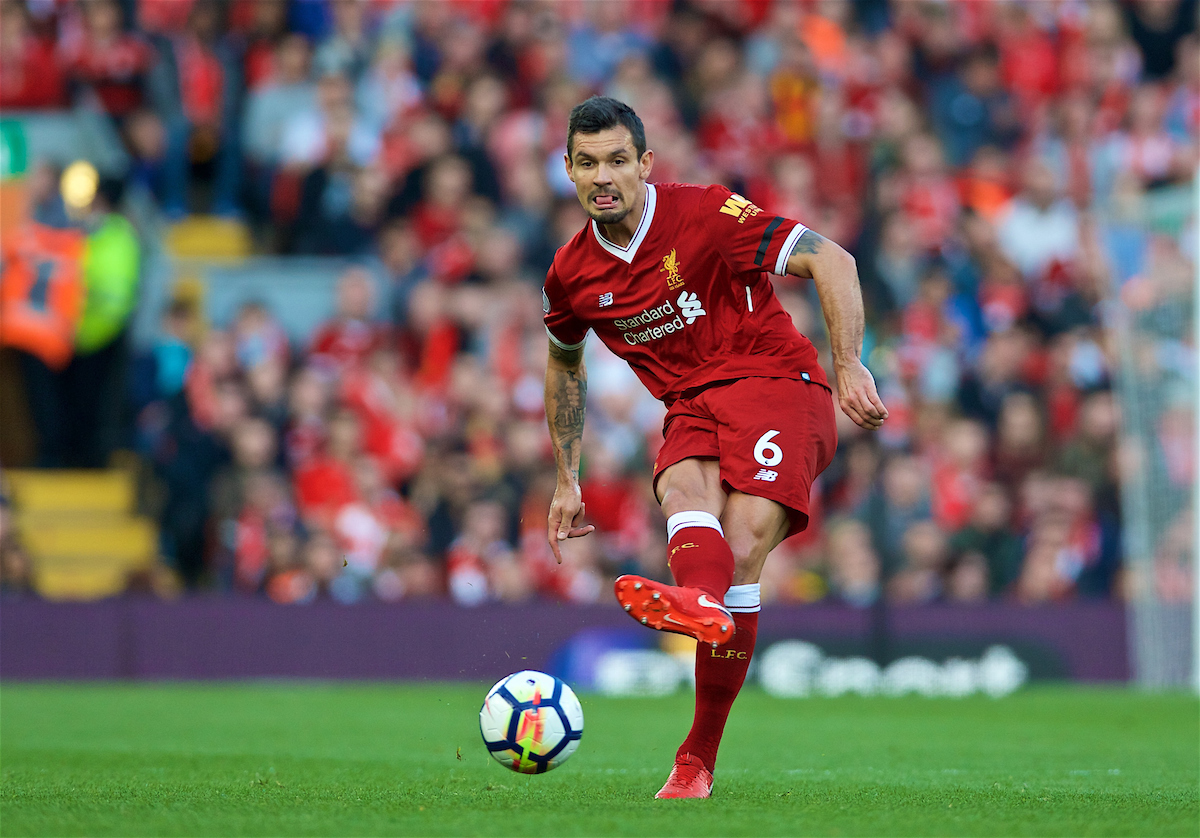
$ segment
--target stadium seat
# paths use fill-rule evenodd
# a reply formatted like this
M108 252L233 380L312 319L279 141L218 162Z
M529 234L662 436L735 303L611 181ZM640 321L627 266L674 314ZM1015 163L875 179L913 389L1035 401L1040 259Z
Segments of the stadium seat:
M126 588L127 580L123 567L110 565L106 566L81 565L61 568L39 567L34 573L34 585L39 594L49 600L62 601L89 601L118 595Z
M150 569L157 555L157 528L150 519L134 514L136 495L133 474L121 469L97 471L14 470L7 472L16 511L16 527L32 561L34 586L44 598L58 600L90 600L118 594L126 587L129 574Z
M32 470L8 470L6 475L11 484L17 508L24 513L61 513L84 512L118 514L126 513L133 509L135 497L132 475L118 470Z
M176 258L198 258L224 260L242 260L251 254L252 244L248 228L240 221L213 216L191 216L170 227L166 240L168 252Z

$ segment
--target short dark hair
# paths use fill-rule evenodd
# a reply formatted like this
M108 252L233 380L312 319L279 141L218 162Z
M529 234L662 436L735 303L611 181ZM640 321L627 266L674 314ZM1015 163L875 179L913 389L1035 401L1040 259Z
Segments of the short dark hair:
M567 143L568 160L573 158L574 137L577 133L592 134L621 126L630 131L639 161L646 150L645 130L641 120L629 105L609 97L593 96L573 107L569 117Z

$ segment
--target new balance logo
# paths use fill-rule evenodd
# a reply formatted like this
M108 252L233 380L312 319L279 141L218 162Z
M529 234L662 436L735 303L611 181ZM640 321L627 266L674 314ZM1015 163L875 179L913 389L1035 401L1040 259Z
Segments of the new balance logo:
M706 315L701 303L694 292L690 293L684 290L678 298L677 303L681 310L681 314L686 320L686 324L691 325L700 316Z
M610 292L599 295L599 307L605 307L613 305L613 292Z
M766 469L760 469L753 479L756 480L761 480L769 482L774 482L778 476L778 472Z

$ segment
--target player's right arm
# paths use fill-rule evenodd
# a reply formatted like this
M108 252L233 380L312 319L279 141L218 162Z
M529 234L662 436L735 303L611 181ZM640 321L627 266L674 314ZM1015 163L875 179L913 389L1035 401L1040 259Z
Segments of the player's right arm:
M557 486L550 508L548 522L548 541L558 563L562 562L560 543L569 537L583 536L595 530L593 525L581 526L584 510L579 483L579 474L586 403L587 377L582 348L565 349L550 340L545 385L545 409L557 467Z
M560 544L568 538L588 535L595 527L581 525L584 513L579 480L587 386L587 377L583 354L587 327L576 317L555 268L551 266L543 291L543 308L549 340L549 353L545 383L545 409L557 467L557 485L548 516L548 541L558 563L562 562Z

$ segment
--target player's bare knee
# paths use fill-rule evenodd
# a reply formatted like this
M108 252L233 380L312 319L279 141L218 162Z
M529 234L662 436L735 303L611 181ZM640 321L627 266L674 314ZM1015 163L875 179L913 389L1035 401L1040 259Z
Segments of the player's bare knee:
M772 548L770 540L755 536L754 531L738 527L726 532L726 539L734 556L735 576L744 575L748 573L756 574L761 568L766 556Z
M696 460L686 460L672 466L663 472L657 486L663 513L668 517L679 512L692 511L705 511L718 517L723 509L725 496L720 484L719 470L714 463Z
M747 554L759 551L765 544L765 553L773 549L786 534L788 526L787 510L780 504L768 499L735 492L726 507L723 517L723 523L731 548L737 542ZM735 558L739 549L734 547Z
M767 555L770 551L769 542L753 542L735 539L729 543L734 556L734 572L732 584L737 585L757 583L760 579Z
M734 574L732 584L737 585L754 584L759 582L765 562L765 556L761 559L755 560L748 559L741 562L735 562Z
M735 493L730 499L723 518L726 539L734 556L735 567L734 584L750 584L758 582L767 556L786 535L788 526L787 511L780 505L766 499Z

